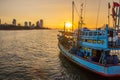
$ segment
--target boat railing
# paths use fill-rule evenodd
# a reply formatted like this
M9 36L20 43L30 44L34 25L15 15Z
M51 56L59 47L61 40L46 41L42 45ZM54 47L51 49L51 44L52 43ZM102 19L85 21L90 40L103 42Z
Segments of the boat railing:
M117 31L113 31L112 36L113 37L109 36L112 34L109 32L107 34L106 30L87 30L85 31L81 31L80 38L81 42L92 43L90 45L93 43L100 44L98 45L96 46L99 46L101 44L100 43L108 45L108 48L120 48L120 30L118 33ZM107 41L108 39L108 43Z
M81 35L80 36L81 38L88 39L96 39L101 38L99 39L104 38L105 38L106 34L105 36L106 31L104 30L93 30L95 31L91 30L93 31L89 30L91 31L82 31Z
M106 30L88 30L86 31L82 31L80 37L80 45L84 46L88 46L96 48L101 48L99 49L103 48L101 49L106 48L107 48L107 34Z

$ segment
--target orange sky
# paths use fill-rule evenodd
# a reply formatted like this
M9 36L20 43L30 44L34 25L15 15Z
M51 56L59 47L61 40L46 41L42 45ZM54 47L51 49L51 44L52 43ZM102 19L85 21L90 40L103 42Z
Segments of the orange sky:
M30 21L35 24L37 20L43 19L44 21L44 26L52 28L62 28L64 24L64 22L71 22L71 8L72 10L71 4L73 0L0 0L0 16L2 23L6 23L11 24L13 18L15 18L17 21L17 23L24 24L24 21ZM86 0L86 8L84 8L85 10L85 21L86 25L85 26L93 28L97 27L96 26L97 14L98 10L99 0ZM108 2L118 1L120 0L101 0L101 4L99 16L98 26L101 26L107 23L107 16L108 10L107 6ZM81 3L85 2L85 0L75 0L75 2L79 9ZM76 13L75 16L75 23L77 26L78 17ZM111 20L112 22L112 17Z

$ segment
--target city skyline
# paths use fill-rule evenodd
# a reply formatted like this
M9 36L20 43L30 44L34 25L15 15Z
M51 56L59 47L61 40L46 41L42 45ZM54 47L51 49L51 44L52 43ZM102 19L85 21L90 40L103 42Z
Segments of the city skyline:
M21 25L24 25L24 21L29 21L34 23L32 24L36 24L36 20L43 19L46 27L55 28L62 28L64 24L64 22L71 22L72 20L71 21L72 2L73 0L40 0L1 0L0 3L0 12L1 12L0 16L1 22L2 24L7 23L9 24L14 17ZM97 12L98 10L99 0L86 0L86 8L84 8L85 10L85 21L86 25L84 26L91 27L96 27ZM110 2L112 7L112 4L113 0L107 0L101 0L101 4L100 8L99 19L98 26L101 26L107 23L108 11L108 2ZM75 5L76 3L77 7L84 2L85 4L85 0L75 0ZM77 26L78 17L76 13L75 16L75 23ZM120 0L114 0L118 2ZM111 24L112 22L112 16L111 18Z
M16 19L11 20L11 23L8 24L8 23L1 24L1 18L0 20L0 30L31 30L44 29L51 29L49 28L44 26L44 20L42 19L36 21L36 24L35 24L30 21L24 21L24 24L23 22L24 25L21 25L19 22L18 24Z
M28 27L32 27L34 24L34 27L44 28L44 21L45 20L41 19L38 21L37 19L36 23L37 24L35 24L30 21L24 21L23 25L22 25L19 23L18 23L16 19L11 20L11 23L3 23L1 24L1 18L0 21L0 25L7 25L19 26Z

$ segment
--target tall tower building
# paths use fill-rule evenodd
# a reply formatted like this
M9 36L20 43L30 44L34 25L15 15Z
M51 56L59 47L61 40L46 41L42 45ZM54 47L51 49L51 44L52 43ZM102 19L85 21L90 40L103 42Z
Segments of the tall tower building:
M35 26L36 25L32 24L31 28L34 28Z
M36 27L39 27L39 21L36 22Z
M25 21L24 24L25 27L28 27L28 22Z
M12 23L15 27L16 25L16 19L13 19Z
M40 23L40 28L43 28L43 20L41 18Z
M0 26L1 24L1 18L0 20Z
M29 23L29 27L31 27L32 26L30 21Z

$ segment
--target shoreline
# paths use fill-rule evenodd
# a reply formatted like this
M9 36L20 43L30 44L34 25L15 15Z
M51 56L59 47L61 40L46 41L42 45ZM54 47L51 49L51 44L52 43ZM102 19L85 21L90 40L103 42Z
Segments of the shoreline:
M35 27L22 26L18 26L10 25L0 25L0 30L40 30L49 29L50 31L50 28L44 27L40 28L42 27L33 26Z
M49 28L50 29L0 29L0 31L4 30L5 31L10 31L17 30L15 31L20 30L53 30Z

